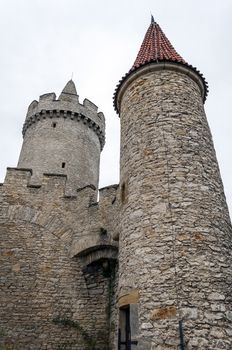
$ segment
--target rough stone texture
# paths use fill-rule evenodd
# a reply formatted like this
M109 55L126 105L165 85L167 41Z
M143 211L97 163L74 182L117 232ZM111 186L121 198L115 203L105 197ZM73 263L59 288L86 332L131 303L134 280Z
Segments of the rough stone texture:
M121 124L121 151L120 186L114 185L100 189L98 202L98 181L100 152L104 144L104 117L93 103L87 100L81 106L73 81L68 82L57 101L54 93L42 95L39 102L33 101L29 107L23 131L25 137L19 161L18 168L8 168L5 180L0 189L0 347L6 350L116 350L119 321L124 322L118 309L128 307L131 317L131 335L138 345L132 345L132 350L171 350L180 348L179 320L183 323L185 350L203 349L218 350L230 349L230 339L232 335L230 248L231 242L231 226L211 136L203 108L204 87L195 70L173 63L148 64L125 78L119 87L117 104L120 108ZM119 266L117 263L119 239Z
M97 113L97 107L91 102L85 99L82 106L78 100L78 95L68 93L64 90L57 101L54 92L40 96L39 102L33 101L29 107L25 123L23 129L24 140L18 164L18 168L32 168L33 172L32 183L40 185L43 173L66 174L68 179L67 188L68 194L73 194L76 189L91 184L98 188L100 152L104 145L105 133L105 122L103 113Z
M40 349L70 349L87 350L91 348L89 343L96 341L96 350L109 349L109 334L112 330L113 325L111 320L115 301L115 256L102 257L101 253L86 262L71 252L75 242L84 238L90 242L98 240L98 245L91 249L101 251L101 247L116 249L116 243L110 244L111 240L109 228L113 220L104 211L109 207L109 215L113 194L105 190L104 200L96 203L97 191L90 186L78 191L76 196L65 196L66 188L66 176L44 175L41 186L35 187L30 185L31 181L31 171L8 168L5 182L0 188L0 298L0 308L1 312L0 323L0 345L5 349L35 350ZM91 250L83 252L86 256L91 255ZM116 191L115 186L112 192Z
M178 68L176 72L167 70L153 71L151 66L147 72L140 75L136 72L136 78L126 87L121 99L120 113L121 121L121 149L120 182L121 200L119 252L119 297L124 295L135 289L139 289L139 322L140 328L138 349L158 350L179 349L180 342L178 321L183 320L184 334L186 349L228 349L232 346L228 335L231 331L228 314L231 303L231 262L230 258L231 236L231 226L212 139L205 115L200 90L196 82L186 75Z

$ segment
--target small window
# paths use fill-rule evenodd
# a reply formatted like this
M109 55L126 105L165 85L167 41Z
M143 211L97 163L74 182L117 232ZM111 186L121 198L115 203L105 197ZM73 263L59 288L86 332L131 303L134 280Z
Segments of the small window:
M127 187L127 182L123 182L121 186L121 200L122 204L126 203L127 201L128 188Z
M119 313L119 320L118 341L118 350L136 350L137 348L138 340L137 342L138 332L138 308L137 304L131 304L120 308Z
M62 168L65 168L65 162L62 162Z
M53 128L56 128L57 124L56 122L53 122L52 125Z

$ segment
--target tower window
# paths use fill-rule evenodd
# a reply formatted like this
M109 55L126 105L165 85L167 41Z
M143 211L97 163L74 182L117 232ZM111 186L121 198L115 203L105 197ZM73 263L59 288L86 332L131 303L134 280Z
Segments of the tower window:
M62 162L62 168L65 168L65 162Z
M132 304L123 307L119 309L119 320L118 341L118 350L136 350L137 348L138 340L137 342L138 332L138 309L137 304Z
M122 204L126 203L127 202L128 192L128 182L126 181L122 183L121 188L121 200Z
M56 128L57 124L56 122L53 122L52 125L53 128Z

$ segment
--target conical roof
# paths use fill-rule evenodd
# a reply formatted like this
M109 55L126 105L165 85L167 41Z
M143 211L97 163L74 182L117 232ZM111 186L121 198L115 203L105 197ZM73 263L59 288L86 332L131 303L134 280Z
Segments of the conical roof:
M176 51L160 27L154 20L152 15L152 20L150 25L146 33L136 59L132 67L132 69L140 66L147 62L153 61L160 62L158 61L168 60L172 61L186 63L183 59Z
M77 95L76 87L74 82L72 81L74 80L69 80L65 86L61 93L61 95L64 94L73 95Z
M205 93L204 100L205 100L208 90L207 84L204 78L200 72L194 67L190 65L179 55L170 42L160 27L158 23L155 22L153 16L151 18L151 23L148 28L137 56L135 61L128 73L126 73L120 81L116 88L114 96L114 107L118 113L117 101L116 103L118 93L121 86L128 76L132 74L136 70L145 65L151 63L170 62L186 66L194 71L199 75L203 82L205 89Z

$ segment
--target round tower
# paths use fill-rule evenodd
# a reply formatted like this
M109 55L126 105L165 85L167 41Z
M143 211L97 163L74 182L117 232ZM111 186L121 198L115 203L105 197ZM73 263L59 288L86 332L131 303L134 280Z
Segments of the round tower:
M39 102L33 101L29 106L25 122L23 128L23 133L24 139L18 163L18 168L31 168L33 172L32 183L40 183L42 178L43 173L51 173L67 175L67 186L72 190L91 184L97 188L99 179L99 169L100 153L104 145L105 133L105 121L103 113L98 113L98 107L87 99L81 105L79 101L74 82L71 79L66 85L58 99L54 93L50 93L40 96Z
M212 139L203 106L207 92L207 85L202 75L185 61L174 49L153 17L133 67L122 79L117 87L114 99L115 107L120 116L121 122L120 194L121 203L119 246L119 286L118 290L119 324L119 349L165 350L170 349L229 349L230 287L230 263L231 225Z

